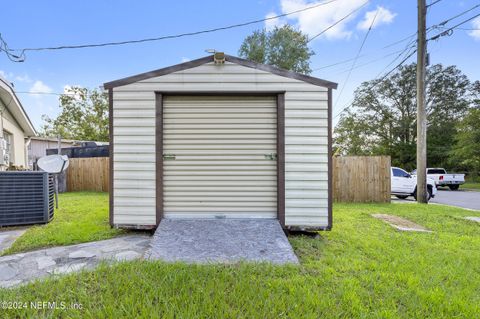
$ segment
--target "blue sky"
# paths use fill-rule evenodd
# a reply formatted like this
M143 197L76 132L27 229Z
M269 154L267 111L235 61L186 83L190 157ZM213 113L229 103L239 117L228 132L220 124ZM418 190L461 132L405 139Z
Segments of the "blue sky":
M39 47L117 41L153 37L212 28L258 19L295 10L316 4L321 1L293 0L192 1L114 0L95 1L87 0L73 2L56 0L46 1L11 1L2 5L2 18L0 22L0 32L11 48ZM312 36L363 4L367 0L338 0L329 4L282 19L214 33L156 42L101 48L54 51L28 52L25 62L19 63L10 62L4 54L0 54L0 74L12 82L17 92L63 92L66 86L79 85L94 88L108 81L197 58L206 55L205 50L210 48L236 55L242 40L254 30L278 24L290 23ZM392 1L371 0L361 10L320 37L311 42L311 47L316 53L310 62L313 69L355 57L375 13L379 9L374 27L370 33L357 64L365 66L354 69L346 83L348 70L352 65L352 61L316 71L312 75L339 83L339 89L334 94L334 115L350 102L354 90L361 82L375 78L397 55L392 53L404 49L408 40L386 49L385 46L413 34L416 30L416 0ZM451 36L429 43L431 62L457 66L472 80L480 80L480 30L456 30ZM58 96L19 93L20 99L36 127L40 127L42 114L53 116L58 113ZM434 25L477 4L478 0L453 1L443 0L431 7L428 13L427 26ZM480 12L479 8L452 21L448 26L452 26ZM480 29L480 18L464 25L468 29ZM433 30L430 35L436 34L441 30ZM343 94L338 97L344 85Z

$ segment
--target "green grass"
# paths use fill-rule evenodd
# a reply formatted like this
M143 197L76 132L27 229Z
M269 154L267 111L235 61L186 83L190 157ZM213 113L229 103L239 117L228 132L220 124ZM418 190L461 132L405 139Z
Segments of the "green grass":
M4 255L46 247L53 246L67 245L98 240L107 239L124 233L124 231L113 229L109 226L108 217L108 193L82 192L77 192L75 193L64 193L59 195L59 209L55 211L54 218L51 222L45 225L38 225L30 227L20 238L18 238L10 248L4 252Z
M480 318L480 225L464 220L464 216L480 215L471 211L437 205L399 204L357 205L337 204L334 208L334 229L330 232L321 232L321 238L302 237L290 237L291 242L301 261L301 266L273 266L265 264L201 265L170 264L142 261L123 263L110 267L104 265L96 270L31 284L11 290L0 290L0 301L52 301L82 304L83 310L7 310L1 317L30 316L84 318L332 318ZM387 213L405 217L431 229L435 233L407 233L397 231L379 220L371 218L370 213Z
M480 183L472 182L467 182L463 184L459 187L462 189L462 188L465 189L480 190Z

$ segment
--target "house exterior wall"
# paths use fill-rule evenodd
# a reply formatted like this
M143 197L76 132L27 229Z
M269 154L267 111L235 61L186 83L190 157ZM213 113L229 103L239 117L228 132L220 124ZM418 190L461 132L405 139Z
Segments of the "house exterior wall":
M16 122L12 115L5 109L2 116L3 120L3 130L13 135L13 154L10 160L11 163L16 166L21 166L26 167L25 158L25 136L24 132L21 128ZM4 106L2 103L1 107L3 110Z
M202 92L206 91L227 92L274 92L285 91L285 226L328 227L328 135L329 126L328 121L328 89L298 80L227 62L222 65L216 65L212 62L193 68L113 88L113 190L113 225L156 225L155 168L156 151L155 146L155 91L167 92Z

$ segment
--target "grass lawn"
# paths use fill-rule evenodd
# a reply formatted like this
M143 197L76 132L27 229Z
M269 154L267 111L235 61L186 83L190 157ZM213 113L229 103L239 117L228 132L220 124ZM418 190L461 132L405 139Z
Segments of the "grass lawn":
M74 193L64 193L59 195L59 209L55 211L54 218L51 222L45 225L38 225L31 227L19 238L14 243L11 248L4 252L4 255L46 247L52 246L67 245L98 240L107 239L123 233L123 231L110 228L108 220L108 193L82 192L76 192Z
M21 316L86 318L348 318L480 318L480 225L462 218L480 213L437 205L401 204L356 205L336 204L334 208L334 229L330 232L322 232L320 238L298 236L289 238L301 262L301 266L273 266L265 264L206 265L170 264L142 261L121 263L113 267L103 266L96 270L31 284L11 290L0 290L0 301L51 301L82 304L83 310L8 310L1 314L3 318ZM370 217L370 213L387 213L405 217L431 229L435 233L407 233L397 231L380 221Z
M476 190L480 190L480 183L471 182L467 182L463 184L460 187L460 188Z

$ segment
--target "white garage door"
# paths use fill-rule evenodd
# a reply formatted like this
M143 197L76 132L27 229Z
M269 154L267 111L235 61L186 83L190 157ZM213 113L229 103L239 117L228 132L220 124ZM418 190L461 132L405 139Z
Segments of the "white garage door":
M164 214L165 218L276 218L277 214L276 130L277 114L275 97L215 96L165 96L163 106L163 137L164 171L163 176Z

